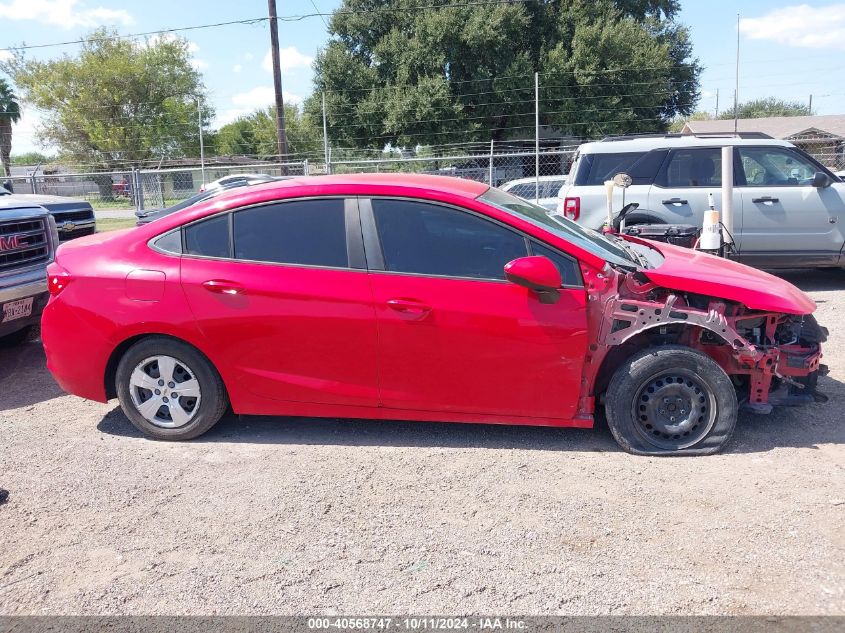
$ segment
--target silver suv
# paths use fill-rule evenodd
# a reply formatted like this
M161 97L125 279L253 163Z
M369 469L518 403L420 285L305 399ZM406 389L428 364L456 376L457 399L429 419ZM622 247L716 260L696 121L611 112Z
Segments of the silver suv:
M22 341L26 336L31 326L37 323L48 298L46 267L53 260L59 240L54 219L48 211L41 207L10 202L0 203L0 344L6 345Z
M734 236L740 261L760 267L830 267L845 266L843 251L845 223L845 182L813 158L788 142L755 133L741 133L737 135L652 135L636 137L617 137L581 145L575 155L567 185L560 190L557 212L592 228L599 228L606 219L607 201L604 182L620 172L627 172L634 182L625 192L625 203L638 203L639 207L626 217L626 224L689 224L701 226L711 192L714 196L717 208L721 209L721 147L732 145L734 162L733 217ZM614 208L621 208L621 190L617 190Z

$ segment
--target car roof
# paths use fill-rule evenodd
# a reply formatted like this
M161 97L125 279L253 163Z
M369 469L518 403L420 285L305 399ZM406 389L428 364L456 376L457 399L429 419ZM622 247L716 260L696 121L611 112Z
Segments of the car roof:
M730 135L718 136L708 136L683 135L668 137L647 137L593 142L582 144L579 148L580 154L643 152L657 149L687 147L756 146L769 146L792 147L792 144L786 141L776 139L754 138L741 138Z
M297 177L253 185L248 188L248 192L257 192L278 191L284 194L290 194L287 190L298 188L324 188L336 193L348 188L350 194L378 193L384 189L395 187L425 190L469 198L476 198L489 189L489 185L475 181L454 177L434 175L394 173L390 174L367 173L365 174L347 174ZM222 201L240 195L244 192L244 188L238 188L220 195L218 199Z

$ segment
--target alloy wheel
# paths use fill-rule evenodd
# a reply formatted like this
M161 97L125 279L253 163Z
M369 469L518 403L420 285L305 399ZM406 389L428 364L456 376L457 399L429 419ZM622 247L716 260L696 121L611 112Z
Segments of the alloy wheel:
M162 428L177 428L187 425L198 412L201 396L200 386L195 373L186 363L167 355L157 355L143 359L130 374L129 387L130 397L135 408L149 423Z

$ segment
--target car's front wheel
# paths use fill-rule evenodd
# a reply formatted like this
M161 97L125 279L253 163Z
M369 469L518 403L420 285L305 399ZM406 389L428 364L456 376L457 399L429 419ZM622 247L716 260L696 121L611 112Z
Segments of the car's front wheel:
M614 374L606 392L605 405L608 424L615 439L624 450L639 455L713 454L721 450L731 437L736 423L738 408L736 392L731 380L718 364L705 354L685 347L666 345L645 350L628 359Z
M194 348L180 341L164 337L150 337L140 341L128 349L119 362L116 373L116 390L122 409L134 426L147 435L157 439L184 440L195 438L209 430L222 416L228 405L228 398L221 378L211 363Z

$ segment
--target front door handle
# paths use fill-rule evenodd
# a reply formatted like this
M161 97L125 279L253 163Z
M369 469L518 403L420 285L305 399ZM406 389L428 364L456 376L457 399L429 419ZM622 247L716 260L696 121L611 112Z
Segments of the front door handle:
M670 198L672 199L663 200L662 202L663 204L684 205L688 204L688 200L679 198Z
M765 196L764 197L752 198L752 203L764 203L769 202L774 203L778 203L779 199L777 197Z
M394 298L386 301L389 308L406 316L418 319L424 318L431 310L430 306L414 300Z
M243 286L231 281L215 279L213 280L208 280L202 283L203 287L210 292L218 294L239 295L244 294L245 290Z

